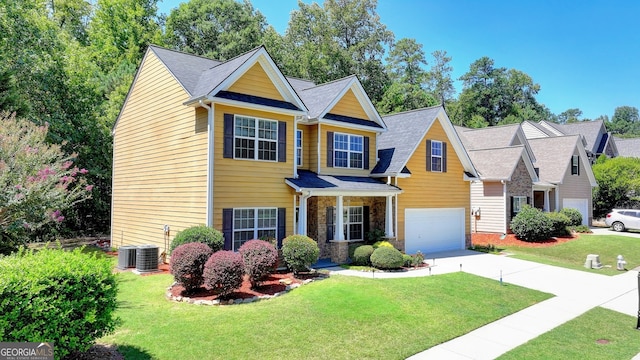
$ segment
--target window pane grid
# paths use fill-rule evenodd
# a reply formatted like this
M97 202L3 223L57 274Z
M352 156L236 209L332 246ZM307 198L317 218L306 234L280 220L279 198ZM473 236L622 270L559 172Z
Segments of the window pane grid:
M278 121L274 121L257 119L241 116L235 116L234 143L234 152L235 158L273 161L277 160Z
M347 241L348 240L363 240L363 207L356 206L354 207L345 207L343 210L343 219L344 225L343 230Z
M442 170L442 142L438 141L432 141L431 144L431 171L437 172L441 172Z
M234 209L233 249L236 251L247 241L254 239L267 238L275 238L277 231L277 208L252 208L248 209Z
M354 168L363 169L363 158L364 154L363 147L363 137L361 136L341 134L334 134L334 167Z

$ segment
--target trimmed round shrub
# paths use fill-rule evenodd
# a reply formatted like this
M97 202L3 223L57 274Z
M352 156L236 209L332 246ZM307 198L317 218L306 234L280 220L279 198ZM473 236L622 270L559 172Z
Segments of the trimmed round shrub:
M352 258L352 264L359 266L370 266L370 258L374 250L373 246L369 245L360 245L355 249L354 254Z
M348 254L349 258L353 260L354 256L355 249L364 244L360 242L356 243L353 243L349 244L348 249Z
M565 236L570 233L567 228L570 224L571 220L563 214L558 212L550 212L544 214L551 220L552 224L552 236Z
M393 248L394 247L390 242L386 241L378 241L373 244L374 249L376 249L379 247L389 247Z
M535 242L549 239L552 235L553 225L551 219L545 215L542 211L528 205L524 205L522 209L512 220L510 226L512 231L519 239L530 242Z
M231 251L217 251L207 261L204 267L204 284L210 288L217 290L221 297L226 296L242 286L244 274L244 266L241 254Z
M72 251L65 251L58 249L43 249L37 252L22 250L12 256L1 258L0 263L0 331L0 338L4 342L31 342L50 341L55 343L55 358L60 359L72 353L86 351L100 338L113 332L120 321L113 315L117 305L117 279L113 272L111 259L97 256L95 252L88 254L78 248Z
M396 269L402 267L404 263L404 260L401 252L395 248L391 247L382 246L374 250L371 256L371 265L379 269Z
M207 244L211 248L212 252L215 252L223 249L224 245L224 238L221 232L213 228L202 225L187 228L177 233L170 245L170 253L172 253L174 249L183 244L195 242Z
M208 245L201 243L195 242L181 245L175 248L172 253L170 263L170 270L176 282L183 286L188 293L200 287L203 283L203 273L205 264L213 252Z
M406 254L402 254L404 263L403 266L406 267L411 267L413 264L413 256Z
M578 226L582 224L582 219L583 221L582 215L579 210L578 210L574 208L564 208L560 210L560 213L568 217L570 221L569 227L570 226Z
M319 253L319 248L316 242L307 236L297 234L295 235L291 235L283 239L282 252L283 257L288 266L296 273L303 271L307 271L311 265L318 261Z
M271 273L276 269L278 258L278 253L275 247L267 241L259 240L251 240L246 242L239 248L239 252L243 260L245 271L249 277L252 287L256 287L259 286L261 280Z

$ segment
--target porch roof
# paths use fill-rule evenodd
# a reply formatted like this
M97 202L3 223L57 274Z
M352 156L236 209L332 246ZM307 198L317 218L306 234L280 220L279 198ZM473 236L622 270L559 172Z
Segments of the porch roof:
M298 192L307 192L311 195L322 196L335 196L339 195L348 196L388 196L402 193L401 189L395 186L384 183L374 178L357 176L323 175L319 175L313 172L305 170L298 170L298 178L286 178L285 182Z

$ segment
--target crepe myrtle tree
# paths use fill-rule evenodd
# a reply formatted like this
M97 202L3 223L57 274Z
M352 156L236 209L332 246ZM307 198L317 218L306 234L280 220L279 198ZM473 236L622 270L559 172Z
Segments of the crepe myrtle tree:
M93 186L86 183L84 175L88 172L73 165L74 155L66 156L62 151L60 145L50 145L45 140L48 129L48 125L38 126L29 121L17 119L14 114L0 113L0 254L12 253L20 244L46 239L46 234L61 226L65 218L64 212L75 204L90 198Z

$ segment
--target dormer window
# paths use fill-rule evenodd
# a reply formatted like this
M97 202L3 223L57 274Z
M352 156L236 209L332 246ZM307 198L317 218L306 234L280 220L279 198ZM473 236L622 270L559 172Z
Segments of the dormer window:
M442 172L442 160L443 156L442 147L443 143L441 141L437 141L433 140L431 143L431 172Z

